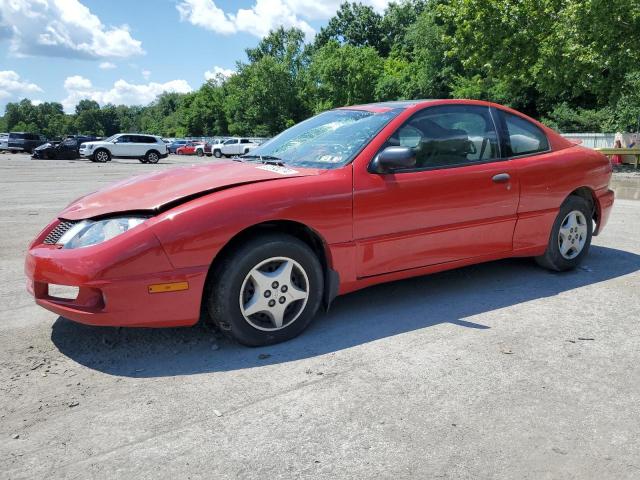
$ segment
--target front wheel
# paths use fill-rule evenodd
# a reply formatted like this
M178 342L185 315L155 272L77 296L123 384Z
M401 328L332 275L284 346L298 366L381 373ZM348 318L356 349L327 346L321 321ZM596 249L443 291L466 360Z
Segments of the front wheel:
M323 292L323 281L322 268L317 257L307 244L290 235L270 234L245 243L224 259L213 272L207 302L211 318L221 331L247 346L263 346L286 341L298 335L310 324L320 305Z
M111 160L111 156L109 152L107 150L101 149L95 152L93 157L95 162L103 163L107 162Z
M222 156L222 154L220 150L215 150L213 154L216 158L221 158Z
M198 157L202 157L204 156L204 152L202 150L198 149L196 152Z
M576 196L570 196L563 204L553 225L548 245L544 255L535 258L538 264L550 270L559 271L569 270L577 267L588 253L592 237L593 228L592 215L592 206L584 198Z

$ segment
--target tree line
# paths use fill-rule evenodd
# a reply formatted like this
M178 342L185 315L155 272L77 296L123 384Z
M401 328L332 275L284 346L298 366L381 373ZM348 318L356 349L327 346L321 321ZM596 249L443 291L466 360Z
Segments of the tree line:
M74 114L65 114L60 103L50 102L34 105L28 100L8 104L0 123L0 131L20 130L41 132L51 138L73 133L108 135L126 130L172 136L249 135L270 136L318 112L335 107L377 101L424 98L470 98L494 101L520 110L562 131L585 132L636 131L640 114L640 6L637 0L440 0L405 0L390 4L383 14L357 2L345 2L309 44L301 30L278 28L246 51L246 60L238 62L234 76L213 78L189 94L164 93L148 106L102 105L90 100L79 101Z

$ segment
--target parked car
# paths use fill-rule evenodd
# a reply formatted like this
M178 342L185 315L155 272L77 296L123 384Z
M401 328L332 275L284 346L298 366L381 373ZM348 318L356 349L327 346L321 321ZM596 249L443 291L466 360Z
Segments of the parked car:
M168 151L170 153L175 154L177 149L187 144L187 140L176 140L171 143L167 145Z
M259 145L248 138L232 138L225 140L222 144L216 145L213 149L213 155L217 158L246 154L257 147Z
M32 158L41 159L76 159L80 158L80 145L85 142L89 142L96 141L96 137L88 136L70 136L61 142L49 142L42 145L33 150Z
M7 133L0 133L0 151L4 151L8 150L8 138L9 134Z
M26 132L10 132L8 138L8 145L7 149L13 153L15 153L23 151L27 153L32 153L33 149L47 142L46 139L43 135Z
M214 146L220 145L225 141L221 139L216 139L211 142L207 142L202 144L196 145L195 150L195 154L200 157L205 156L212 156L212 151Z
M90 159L91 161L103 163L109 161L113 158L137 158L143 163L157 163L160 159L168 157L167 147L160 137L151 135L137 134L117 134L104 140L91 142L82 143L80 147L80 155Z
M517 111L488 102L463 100L420 100L363 105L327 111L296 125L248 154L233 160L176 169L123 181L78 199L63 210L30 244L25 266L29 290L39 304L65 318L92 325L166 327L194 325L203 313L224 333L249 346L267 345L295 337L309 325L321 305L327 308L335 296L376 284L508 257L534 257L541 266L557 271L573 269L587 256L592 237L605 228L615 197L609 186L613 167L606 157L595 151L572 143L545 126ZM50 285L73 286L72 293L50 294Z
M198 145L201 145L199 143L191 142L187 142L186 144L176 149L176 154L181 155L192 155L196 154L196 149Z

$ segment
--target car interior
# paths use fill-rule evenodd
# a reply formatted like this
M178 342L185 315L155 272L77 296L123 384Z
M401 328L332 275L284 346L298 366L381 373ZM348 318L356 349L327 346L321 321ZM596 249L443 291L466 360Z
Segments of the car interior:
M390 146L403 146L413 148L416 153L416 169L424 169L445 167L490 160L498 157L498 142L496 132L488 112L462 111L458 112L452 111L450 107L445 110L434 109L420 113L413 117L393 134L382 148Z

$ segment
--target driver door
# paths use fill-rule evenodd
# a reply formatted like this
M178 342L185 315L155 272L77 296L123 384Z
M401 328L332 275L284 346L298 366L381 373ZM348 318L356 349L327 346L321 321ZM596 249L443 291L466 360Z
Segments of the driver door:
M77 158L78 154L78 143L76 139L72 138L66 138L57 148L57 153L55 157L63 159L73 159Z
M519 193L516 171L509 162L501 159L496 129L488 107L472 105L455 104L425 108L415 114L390 137L381 150L389 146L408 146L416 151L416 167L384 174L360 172L354 175L354 234L357 246L357 274L360 278L471 258L496 256L511 251Z
M120 157L130 155L130 150L131 140L129 135L122 135L116 139L111 150L113 156Z

